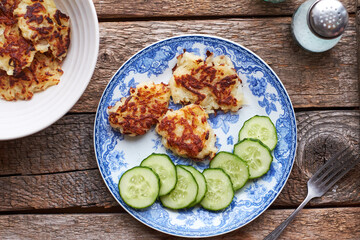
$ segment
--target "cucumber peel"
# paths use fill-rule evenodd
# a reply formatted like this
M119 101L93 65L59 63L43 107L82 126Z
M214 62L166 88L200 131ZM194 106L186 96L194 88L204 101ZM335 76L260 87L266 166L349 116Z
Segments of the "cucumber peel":
M126 204L134 208L140 209L148 207L152 205L155 201L157 199L160 187L160 182L159 178L150 168L146 167L135 167L126 171L121 177L118 184L119 190L119 194Z
M207 183L207 188L208 190L200 204L204 208L212 211L216 211L224 209L230 205L232 201L234 196L234 192L231 180L229 176L220 168L210 168L204 170L203 173Z
M211 160L210 164L210 168L220 168L224 170L229 176L233 184L234 191L238 190L243 187L246 183L250 176L248 166L246 162L236 155L226 152L220 152Z
M234 154L238 156L247 163L249 167L249 171L250 175L249 179L252 179L260 177L267 173L269 171L273 158L270 149L264 144L260 140L256 139L247 138L234 145Z
M160 180L160 189L159 196L163 196L167 194L172 191L175 187L177 180L177 176L176 169L174 164L171 160L170 157L165 154L159 154L153 153L142 161L140 165L140 166L144 166L149 167L159 176Z
M270 149L271 151L276 147L277 143L277 132L275 126L269 117L265 116L263 116L255 115L255 116L251 118L246 121L245 122L239 132L239 142L246 138L251 138L258 139Z

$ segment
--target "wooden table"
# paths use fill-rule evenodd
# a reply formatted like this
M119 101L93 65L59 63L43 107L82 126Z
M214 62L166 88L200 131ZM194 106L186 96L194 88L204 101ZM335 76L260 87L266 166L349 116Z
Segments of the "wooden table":
M283 191L269 209L253 222L238 230L213 239L262 239L287 217L301 202L306 196L306 181L322 163L342 145L352 143L359 147L360 129L359 92L360 0L342 0L351 15L349 25L339 44L328 52L315 54L304 51L293 40L290 31L291 15L303 0L288 0L280 4L265 3L261 0L206 0L194 1L188 0L178 1L168 0L132 1L94 0L99 19L101 40L98 63L90 84L82 97L69 113L50 127L36 134L17 140L0 142L0 239L164 239L174 239L174 237L158 232L142 224L128 214L117 204L104 184L97 167L93 149L93 125L97 104L104 89L113 74L130 56L151 43L174 35L197 33L210 34L230 39L249 48L266 61L280 77L290 96L296 112L298 131L298 146L296 160L290 177ZM280 239L360 239L360 167L359 165L322 198L313 199L285 231Z

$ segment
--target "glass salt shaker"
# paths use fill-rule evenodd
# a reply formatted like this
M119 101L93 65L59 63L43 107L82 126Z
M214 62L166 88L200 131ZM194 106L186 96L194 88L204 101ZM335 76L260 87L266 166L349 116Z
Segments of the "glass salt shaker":
M294 37L299 44L301 46L305 49L312 52L323 52L328 50L335 46L339 41L344 31L349 19L346 9L340 1L336 0L308 0L301 5L296 11L293 16L292 23L292 30Z

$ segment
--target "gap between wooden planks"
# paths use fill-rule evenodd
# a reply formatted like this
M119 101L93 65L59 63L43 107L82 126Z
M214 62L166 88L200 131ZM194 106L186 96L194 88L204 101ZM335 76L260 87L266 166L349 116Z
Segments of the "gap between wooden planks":
M118 214L93 214L37 215L33 214L27 215L0 215L0 239L81 239L124 239L128 240L137 239L179 239L154 230L142 224L126 213ZM319 240L326 239L360 239L360 207L355 208L343 208L303 209L295 219L283 233L279 239L289 239L296 240L315 239ZM207 239L216 239L253 240L262 239L284 220L293 210L267 210L255 220L244 227L227 234Z
M90 84L78 103L72 108L71 112L95 112L103 91L113 75L121 65L139 50L162 39L183 34L208 34L226 38L243 45L253 51L271 66L283 83L289 94L295 108L324 107L359 107L359 86L358 77L355 21L354 17L350 18L350 22L346 32L337 46L328 52L317 54L307 52L299 47L292 38L290 28L291 18L287 17L281 18L257 19L223 19L219 20L163 21L117 22L110 22L100 23L100 34L101 38L98 62Z
M179 1L171 0L159 0L145 1L141 0L127 1L101 0L93 0L99 18L135 18L158 17L175 17L212 16L249 16L253 17L258 16L286 16L284 15L291 16L294 12L304 1L302 0L286 0L285 2L277 4L268 3L261 0L229 0L225 1L219 0L204 0L200 1L186 0ZM354 13L356 8L356 3L352 0L342 0L342 2L347 9L349 13Z
M37 210L74 208L79 207L93 207L106 208L118 206L102 180L98 169L93 150L93 126L94 114L72 114L66 116L50 127L34 135L17 140L0 142L0 186L4 186L0 192L0 212L11 211L11 212ZM295 207L306 197L306 182L320 165L343 145L349 142L359 146L360 132L360 112L355 110L337 111L305 111L296 113L298 132L298 148L295 163L289 179L282 192L274 203L272 207ZM359 165L324 196L313 200L309 206L360 206L360 182L355 180L360 178L360 165Z

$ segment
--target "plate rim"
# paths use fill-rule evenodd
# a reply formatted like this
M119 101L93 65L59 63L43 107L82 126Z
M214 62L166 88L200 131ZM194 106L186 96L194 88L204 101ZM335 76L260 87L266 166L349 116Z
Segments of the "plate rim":
M205 34L181 34L178 35L162 39L148 45L138 51L128 58L116 71L112 76L104 89L99 101L94 120L93 139L94 148L94 152L99 172L100 172L102 179L106 186L108 190L119 205L129 214L138 221L143 224L155 230L172 236L188 238L205 238L214 237L226 234L237 230L247 225L256 219L264 213L268 209L281 193L287 182L292 171L294 164L297 152L297 125L295 111L290 97L286 89L281 80L271 67L261 58L256 54L241 44L235 42L231 40L213 35ZM103 173L100 169L99 161L96 150L96 127L97 123L96 120L98 117L101 101L106 91L109 87L114 78L123 67L135 56L153 46L172 39L183 38L186 37L203 37L217 39L233 44L242 48L252 54L268 68L276 78L278 82L285 92L291 107L291 113L294 117L295 127L294 132L295 134L294 153L290 168L287 176L282 187L281 187L272 201L256 216L248 222L242 225L228 231L221 232L221 233L203 236L193 235L181 235L170 233L152 226L135 216L127 209L120 203L109 187L105 180Z
M95 55L89 67L89 78L79 93L74 99L74 101L70 104L68 106L63 112L59 113L49 120L49 121L37 128L35 128L29 131L25 131L18 134L14 134L10 136L0 136L0 141L5 141L18 139L32 135L41 131L47 128L55 123L69 112L75 105L79 100L84 93L88 86L91 80L96 67L96 65L99 53L100 38L99 27L99 23L96 11L95 6L92 0L85 0L89 5L90 17L94 20L95 24L94 23L95 30L94 28L95 36L94 34L95 40Z

